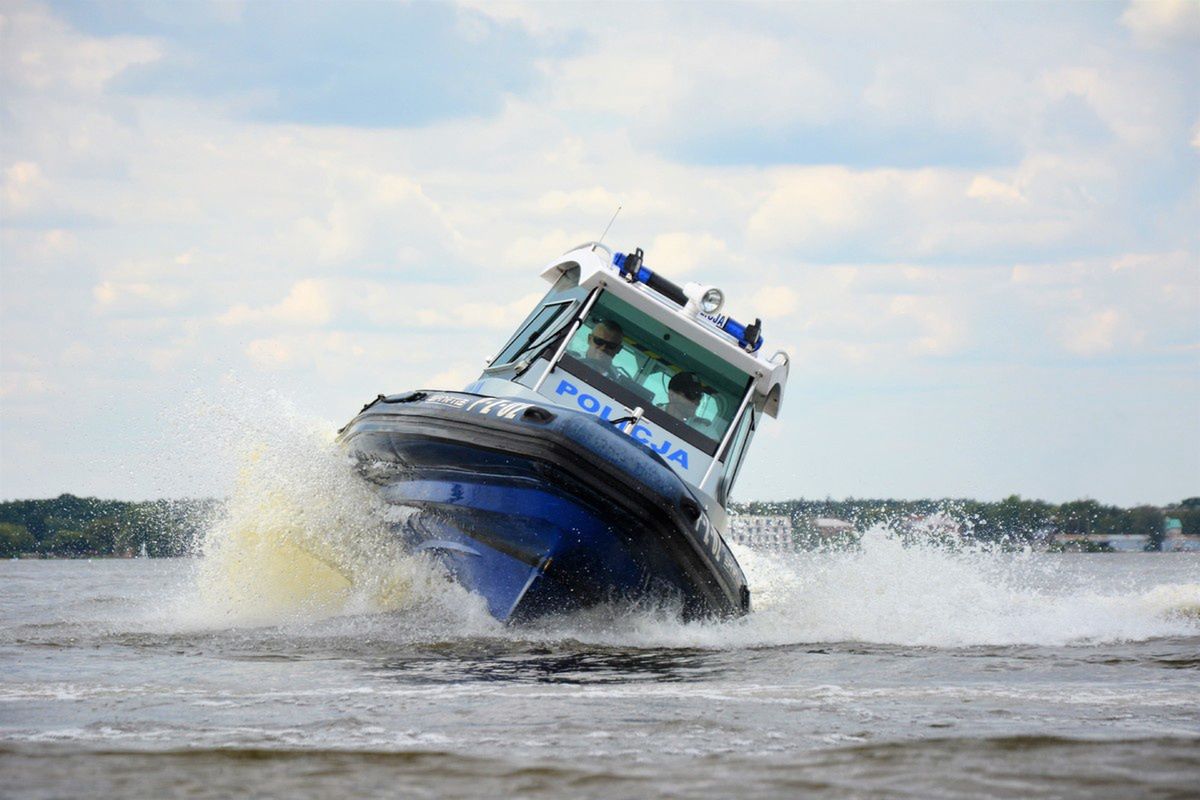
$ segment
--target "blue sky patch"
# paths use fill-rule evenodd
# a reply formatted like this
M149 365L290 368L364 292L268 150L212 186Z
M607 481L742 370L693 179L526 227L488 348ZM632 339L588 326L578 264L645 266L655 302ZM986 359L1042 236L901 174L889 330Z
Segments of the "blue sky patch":
M118 92L227 99L247 117L272 122L372 127L419 126L442 119L495 114L502 106L504 94L525 92L538 80L533 61L542 54L538 44L518 27L442 3L312 2L252 2L236 17L224 6L149 3L123 4L64 3L57 6L81 30L98 35L132 34L155 37L166 43L166 56L158 62L126 71L112 86Z

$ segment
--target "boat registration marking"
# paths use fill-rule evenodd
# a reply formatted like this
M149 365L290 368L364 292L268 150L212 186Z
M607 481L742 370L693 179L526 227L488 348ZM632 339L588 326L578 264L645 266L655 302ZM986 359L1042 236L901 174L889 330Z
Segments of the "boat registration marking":
M470 402L470 398L458 397L450 395L438 394L432 394L425 397L425 402L461 408Z
M468 398L442 394L433 394L426 397L426 402L448 406L504 419L514 419L533 405L532 403L518 402L494 398Z

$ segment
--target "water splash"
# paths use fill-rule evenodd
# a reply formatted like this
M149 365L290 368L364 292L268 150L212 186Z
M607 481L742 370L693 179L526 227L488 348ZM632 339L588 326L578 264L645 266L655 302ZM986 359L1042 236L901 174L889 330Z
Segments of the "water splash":
M982 547L906 542L882 529L869 531L855 551L778 554L734 546L751 584L755 610L749 617L724 622L682 623L668 607L602 607L517 628L503 628L488 617L480 599L447 582L437 566L403 551L388 531L383 505L373 488L356 475L332 435L332 426L297 414L275 397L248 403L207 407L229 433L222 443L227 464L239 465L225 512L206 532L192 583L176 605L176 619L198 626L299 625L346 616L385 613L399 635L410 638L498 637L517 640L566 639L617 646L730 648L847 641L929 647L1081 644L1195 634L1200 630L1200 582L1188 579L1135 585L1110 580L1102 586L1089 584L1090 568L1068 556L993 551Z
M176 621L203 627L280 625L312 622L339 615L370 613L400 613L436 603L470 610L477 602L446 581L441 571L423 557L404 551L389 530L377 492L354 472L330 425L300 415L283 403L261 401L208 407L209 416L234 417L231 433L219 442L231 464L237 464L237 476L223 512L209 525L197 547L199 558L187 590L178 597L174 608Z
M715 648L776 646L794 644L848 642L925 647L954 647L1028 645L1062 646L1200 634L1200 582L1173 582L1134 586L1118 579L1105 586L1089 585L1097 562L1070 562L1071 556L1008 552L982 547L906 543L882 528L864 535L861 548L852 551L788 553L764 552L740 546L733 547L752 587L755 611L746 618L718 623L683 624L659 614L632 615L607 625L595 612L548 625L562 625L584 640L613 644Z
M1077 584L1066 561L1031 553L1011 553L984 548L949 549L938 545L906 545L881 529L867 532L860 552L806 555L776 567L754 556L748 558L753 573L763 574L762 617L756 623L767 638L783 632L810 641L858 641L925 646L954 646L1036 644L1051 645L1148 638L1193 632L1196 628L1170 615L1172 610L1200 601L1200 584L1145 588L1119 585L1093 587Z

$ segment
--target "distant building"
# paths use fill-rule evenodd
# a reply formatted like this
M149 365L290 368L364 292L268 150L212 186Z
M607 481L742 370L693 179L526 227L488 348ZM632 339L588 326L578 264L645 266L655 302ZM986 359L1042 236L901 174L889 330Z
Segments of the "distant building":
M1053 537L1053 542L1059 549L1075 551L1081 550L1086 551L1141 552L1145 551L1149 543L1149 536L1144 534L1058 534Z
M1164 524L1164 535L1161 547L1162 552L1200 552L1200 536L1186 535L1183 532L1181 519L1168 517Z
M793 527L791 518L786 516L740 515L731 518L729 539L737 543L760 549L789 550L794 548Z
M898 530L910 540L918 541L947 542L957 540L962 536L962 524L941 511L926 515L914 515L905 520L898 526Z
M826 539L852 534L855 529L854 523L835 518L819 517L813 521L813 526L818 535Z
M1149 543L1150 536L1143 534L1120 534L1105 537L1107 545L1110 549L1116 552L1142 552L1146 550Z
M832 517L810 517L803 520L801 529L797 533L798 544L803 548L825 550L830 549L839 550L856 546L859 537L855 526L852 522Z
M1088 535L1069 533L1056 533L1053 537L1052 546L1056 549L1064 551L1078 551L1088 549L1090 544Z

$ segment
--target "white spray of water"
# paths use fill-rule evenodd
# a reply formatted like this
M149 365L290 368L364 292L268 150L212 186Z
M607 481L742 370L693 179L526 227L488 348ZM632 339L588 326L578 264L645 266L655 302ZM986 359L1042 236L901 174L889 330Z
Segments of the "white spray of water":
M1054 645L1188 635L1200 632L1200 581L1137 587L1075 587L1046 571L1063 567L1038 555L906 544L879 529L868 533L857 551L828 553L776 554L735 547L753 590L755 611L747 618L717 623L683 623L667 610L598 608L520 628L501 628L487 616L480 599L447 582L439 568L402 550L388 531L376 491L354 473L328 426L291 412L276 398L215 408L223 430L233 432L219 442L238 474L224 514L206 533L193 584L176 603L176 621L196 626L293 625L344 615L389 613L406 636L432 625L427 635L567 639L625 646L745 647L844 641L917 646Z
M440 570L423 557L406 552L388 527L377 492L354 472L343 448L334 441L332 426L303 417L275 397L206 407L209 413L193 415L193 420L220 419L226 435L205 438L209 447L220 447L237 474L222 514L210 524L198 546L198 559L191 584L175 599L173 620L191 627L215 627L305 624L338 615L410 611L435 605L460 611L463 622L480 619L482 603L448 582Z
M734 546L754 594L754 613L739 620L685 624L660 613L634 613L613 621L612 610L579 614L562 621L549 621L539 632L544 636L562 635L607 644L711 648L763 647L805 643L853 642L928 647L1091 644L1200 634L1200 581L1137 587L1120 585L1090 588L1063 574L1064 562L1038 554L906 543L881 529L867 532L859 549L842 552L779 553Z
M856 641L926 646L1045 644L1049 645L1147 638L1197 632L1200 627L1185 615L1188 609L1200 608L1200 583L1159 586L1149 590L1121 587L1071 588L1067 576L1051 574L1063 566L1036 554L995 551L984 548L949 549L935 544L906 544L882 530L868 531L859 552L809 554L805 557L780 561L741 551L751 573L758 582L761 614L750 623L755 635L769 641Z

